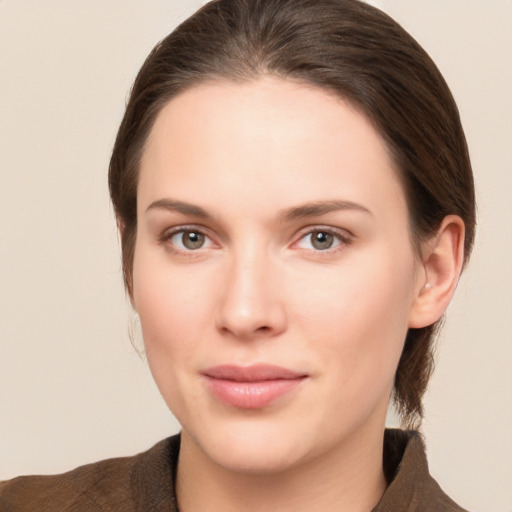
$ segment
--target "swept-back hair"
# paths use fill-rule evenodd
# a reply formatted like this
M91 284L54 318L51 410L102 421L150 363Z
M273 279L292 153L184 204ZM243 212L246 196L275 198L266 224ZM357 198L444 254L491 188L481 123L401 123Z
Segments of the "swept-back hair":
M127 291L132 294L132 272L137 222L137 188L140 158L149 133L160 111L177 94L195 85L218 79L242 82L269 75L303 82L333 92L351 103L372 121L385 142L399 174L409 208L411 239L416 246L435 233L446 215L459 215L465 223L465 259L469 256L475 229L475 202L472 172L465 138L456 105L446 83L430 57L406 31L383 12L358 0L214 0L204 6L157 45L146 59L135 81L115 143L109 169L110 194L121 231L124 279ZM424 328L409 330L395 379L394 398L404 424L418 427L423 413L422 400L433 366L432 348L438 323Z

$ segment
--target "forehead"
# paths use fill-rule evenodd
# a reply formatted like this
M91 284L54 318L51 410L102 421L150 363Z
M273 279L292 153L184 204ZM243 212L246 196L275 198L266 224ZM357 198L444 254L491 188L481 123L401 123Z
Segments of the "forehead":
M164 194L181 194L185 200L193 200L203 188L247 205L258 196L261 207L265 202L276 207L287 206L279 203L331 199L330 195L353 201L372 201L387 197L404 204L403 191L395 168L384 142L369 120L347 101L316 87L277 78L266 78L241 84L224 81L203 84L187 90L170 101L158 115L145 147L141 164L139 195L142 203L157 199Z

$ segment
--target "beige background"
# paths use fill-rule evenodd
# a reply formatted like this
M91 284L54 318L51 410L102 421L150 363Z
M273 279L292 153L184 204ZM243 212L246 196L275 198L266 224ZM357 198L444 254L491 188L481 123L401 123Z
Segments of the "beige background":
M191 0L45 0L0 0L0 8L0 392L0 479L23 473L54 473L105 457L136 453L179 429L156 390L145 364L132 349L127 334L129 315L121 283L118 243L106 186L107 163L127 91L143 59L154 44L203 2ZM464 506L478 512L512 512L512 149L512 2L508 0L383 0L375 2L409 29L437 61L458 100L471 149L479 198L479 232L473 260L458 290L439 346L439 363L426 400L427 416L424 426L432 471L447 492Z

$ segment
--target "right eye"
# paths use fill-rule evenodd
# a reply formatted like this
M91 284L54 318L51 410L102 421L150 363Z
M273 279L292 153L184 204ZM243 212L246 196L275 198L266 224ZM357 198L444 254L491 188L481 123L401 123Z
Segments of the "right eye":
M199 230L190 228L189 229L181 228L181 229L172 231L172 232L164 235L164 240L167 244L171 245L173 249L185 252L194 251L199 249L210 248L214 244L209 237Z

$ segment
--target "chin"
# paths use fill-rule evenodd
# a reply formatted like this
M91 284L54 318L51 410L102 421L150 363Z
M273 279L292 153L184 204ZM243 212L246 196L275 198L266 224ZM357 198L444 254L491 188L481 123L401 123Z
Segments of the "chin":
M207 432L187 434L181 434L191 438L196 448L217 465L227 470L239 473L254 474L265 474L282 472L297 465L308 456L307 442L304 435L299 432L293 432L288 429L284 432L275 421L266 422L258 421L242 421L219 429L211 428Z
M229 471L240 474L255 475L266 475L280 473L288 470L300 464L302 457L294 450L287 449L281 441L281 446L277 449L259 443L231 445L219 450L220 446L212 449L213 453L209 454L213 461L219 466Z

